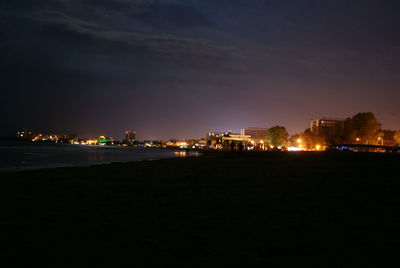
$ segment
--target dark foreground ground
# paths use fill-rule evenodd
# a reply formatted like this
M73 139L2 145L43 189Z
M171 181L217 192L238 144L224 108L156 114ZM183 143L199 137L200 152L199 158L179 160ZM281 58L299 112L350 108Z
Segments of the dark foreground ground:
M15 263L39 261L56 267L65 266L81 266L94 267L105 264L115 268L135 264L139 267L152 266L163 266L174 263L178 266L189 266L202 263L215 258L227 257L254 262L267 262L270 256L355 254L359 255L398 254L400 247L400 154L336 153L211 153L200 157L162 160L82 168L67 168L28 172L16 174L0 174L0 260Z

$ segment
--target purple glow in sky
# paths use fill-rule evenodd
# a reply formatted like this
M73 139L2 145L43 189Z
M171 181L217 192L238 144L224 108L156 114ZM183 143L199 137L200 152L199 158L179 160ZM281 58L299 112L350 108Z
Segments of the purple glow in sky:
M3 117L0 135L13 135L16 130L23 127L63 133L75 132L82 136L106 135L121 138L126 129L135 129L141 139L198 138L210 131L238 130L244 126L269 127L277 124L286 126L292 134L308 128L310 118L324 116L347 117L359 112L373 111L385 129L400 129L400 118L392 115L400 113L400 40L399 1L295 0L258 1L254 0L114 0L27 0L23 1L4 1L0 4L1 92L0 107Z

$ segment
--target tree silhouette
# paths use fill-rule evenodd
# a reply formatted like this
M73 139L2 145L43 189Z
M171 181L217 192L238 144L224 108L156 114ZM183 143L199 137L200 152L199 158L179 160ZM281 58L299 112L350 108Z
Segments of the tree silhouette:
M268 129L266 139L267 143L275 147L282 147L287 146L289 135L285 127L281 126L275 126L273 127Z
M355 115L351 118L348 118L345 123L344 132L347 143L354 143L356 142L362 144L378 144L379 138L382 137L381 125L378 121L375 116L372 112L367 112L363 113L359 113Z

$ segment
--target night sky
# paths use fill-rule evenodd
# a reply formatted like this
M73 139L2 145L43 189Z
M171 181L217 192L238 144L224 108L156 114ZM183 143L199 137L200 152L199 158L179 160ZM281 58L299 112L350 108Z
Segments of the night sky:
M335 0L83 0L20 0L16 1L0 1L0 55L1 87L0 110L2 114L0 135L13 135L20 127L62 133L76 133L85 137L105 135L121 139L126 129L135 129L140 139L200 138L210 131L238 131L244 127L270 127L277 124L285 126L291 134L307 129L311 118L323 116L347 117L359 112L373 111L386 129L400 129L400 118L392 115L400 113L400 1Z

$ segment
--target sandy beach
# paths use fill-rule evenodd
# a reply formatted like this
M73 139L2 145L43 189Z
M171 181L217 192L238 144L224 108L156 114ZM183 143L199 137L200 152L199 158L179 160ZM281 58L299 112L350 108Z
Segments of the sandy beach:
M132 265L160 267L169 264L185 267L204 263L216 257L234 256L240 260L261 263L267 263L270 256L355 254L360 255L383 254L398 254L400 214L398 208L400 204L400 175L399 170L400 154L344 153L287 153L283 152L243 153L231 153L215 152L196 157L114 164L91 167L60 168L1 175L0 199L0 235L2 242L1 259L15 263L37 261L57 267L77 264L88 267L104 264L120 267Z

